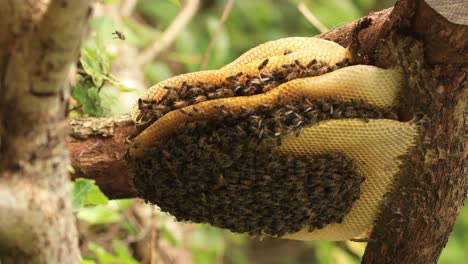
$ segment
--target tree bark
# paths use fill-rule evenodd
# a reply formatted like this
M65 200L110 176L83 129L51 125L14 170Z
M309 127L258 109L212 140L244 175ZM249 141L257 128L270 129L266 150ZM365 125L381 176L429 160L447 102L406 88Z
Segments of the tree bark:
M420 118L420 133L416 147L406 159L401 171L399 184L385 204L371 236L373 242L369 243L363 258L363 263L436 263L442 250L445 246L456 219L467 195L468 187L468 167L467 163L468 153L467 141L468 95L467 75L468 65L468 26L453 24L437 13L423 1L399 1L390 16L391 29L385 42L378 46L376 57L376 65L385 65L396 60L409 77L407 86L402 95L401 116Z
M320 37L331 40L351 49L357 62L385 67L397 67L408 75L407 86L402 90L400 116L402 120L416 119L420 126L420 134L415 148L404 160L399 181L394 190L388 197L377 220L362 263L435 263L447 241L457 216L468 191L468 166L466 162L468 157L468 130L467 126L468 110L467 68L468 58L468 30L466 25L460 25L449 21L463 21L463 19L445 18L422 0L415 1L401 0L391 9L387 9L321 35ZM123 134L118 135L119 140L105 140L100 136L91 135L86 139L69 139L69 148L81 149L90 140L96 144L88 152L98 156L105 154L108 158L104 163L98 159L87 159L86 168L99 167L98 171L110 171L111 180L97 180L110 197L135 196L132 185L125 187L121 183L130 182L122 157L125 146L122 139L132 129L128 127L120 130ZM72 158L80 176L94 178L94 171L87 169L80 169L82 156ZM121 172L112 169L117 161ZM119 155L109 155L109 151ZM106 144L105 149L99 144Z
M123 158L127 150L126 139L134 130L134 126L129 116L122 117L102 118L87 118L70 120L71 130L70 136L66 138L67 147L70 152L71 164L76 171L72 174L72 179L81 177L94 179L105 195L112 199L136 197L137 192L128 173L126 161Z
M77 61L80 48L81 39L86 28L86 22L90 12L89 1L72 0L30 1L7 0L0 3L0 101L0 113L0 263L80 263L80 257L75 222L71 206L70 186L67 169L68 161L68 153L65 147L64 138L67 132L66 105L69 93L66 82L72 66Z

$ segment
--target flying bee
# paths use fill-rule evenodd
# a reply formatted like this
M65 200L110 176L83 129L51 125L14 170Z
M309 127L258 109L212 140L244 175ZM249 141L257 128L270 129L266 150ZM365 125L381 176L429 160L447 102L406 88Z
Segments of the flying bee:
M269 60L268 58L266 59L258 66L258 70L260 71L261 70L268 64Z
M117 38L121 40L125 40L126 39L125 35L121 32L116 30L116 31L111 34L113 34L117 35L114 37L114 39L118 39Z

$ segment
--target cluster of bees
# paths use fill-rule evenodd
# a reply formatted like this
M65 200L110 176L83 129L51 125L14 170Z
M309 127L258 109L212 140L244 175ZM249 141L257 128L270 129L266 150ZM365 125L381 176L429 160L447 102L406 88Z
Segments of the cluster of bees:
M228 77L223 81L216 84L203 82L191 83L184 82L178 87L165 86L166 93L160 100L148 100L140 99L138 102L139 113L136 118L137 124L137 130L136 134L138 134L165 114L171 111L208 100L238 96L250 96L267 92L283 83L299 78L318 76L348 65L348 58L332 66L324 62L320 62L314 59L306 65L297 60L289 64L285 64L271 71L262 71L270 61L266 58L258 67L259 74L248 74L241 72Z
M180 221L189 221L199 223L206 223L240 233L279 236L296 232L307 226L311 231L332 223L340 223L349 212L353 204L360 196L360 186L365 179L356 172L354 163L338 152L319 156L306 156L281 153L276 149L281 143L281 136L293 133L299 136L304 128L325 120L344 118L361 118L365 120L375 118L395 119L396 115L391 111L377 108L362 100L342 101L332 98L310 100L306 98L296 101L279 96L276 103L254 107L241 107L239 111L229 111L222 105L217 106L219 113L214 119L182 123L170 137L160 140L142 157L129 160L130 170L136 173L134 181L141 197L150 202L156 204L164 211L173 215Z

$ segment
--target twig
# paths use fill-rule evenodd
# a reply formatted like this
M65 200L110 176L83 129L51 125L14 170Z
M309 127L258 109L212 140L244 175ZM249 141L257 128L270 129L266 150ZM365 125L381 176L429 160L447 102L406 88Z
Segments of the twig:
M219 35L223 27L225 22L227 19L232 8L233 2L233 0L227 0L226 4L225 4L223 12L218 25L214 33L213 34L208 46L203 57L202 61L200 65L200 70L204 70L205 69L211 54L211 50L212 50Z
M138 65L143 65L148 63L155 59L162 51L172 43L183 27L187 24L197 11L199 4L199 0L186 0L185 4L180 12L165 31L162 36L162 39L158 38L146 49L138 56L136 61Z
M300 2L297 7L298 9L305 18L322 33L327 32L328 30L328 28L321 23L313 14L307 7L303 2Z
M125 17L130 16L133 11L135 7L138 2L138 0L127 0L123 2L121 9L121 15Z
M156 228L156 216L157 216L156 212L156 208L153 206L152 210L151 219L151 262L149 263L154 264L156 264L156 251L157 247Z
M353 242L364 243L369 243L376 242L376 240L371 238L353 238L349 240Z

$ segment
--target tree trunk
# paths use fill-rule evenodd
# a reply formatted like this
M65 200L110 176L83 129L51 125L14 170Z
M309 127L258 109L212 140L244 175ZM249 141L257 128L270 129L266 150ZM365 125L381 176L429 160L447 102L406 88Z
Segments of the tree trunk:
M75 222L71 207L70 186L67 168L69 161L64 139L67 132L66 105L69 96L68 76L72 67L78 58L81 40L86 28L86 21L91 12L88 1L75 0L29 1L6 0L0 3L0 101L0 113L0 263L80 263L80 257Z
M391 31L384 43L378 47L376 64L384 65L396 60L409 77L408 84L402 95L402 116L420 119L420 134L416 147L410 154L402 168L399 185L392 193L381 214L372 233L373 242L369 243L363 258L363 263L436 263L444 247L467 194L468 188L468 139L468 78L468 28L464 17L465 25L457 25L447 21L455 18L452 13L444 17L433 10L425 1L418 1L399 1L394 9L392 20L397 29Z

